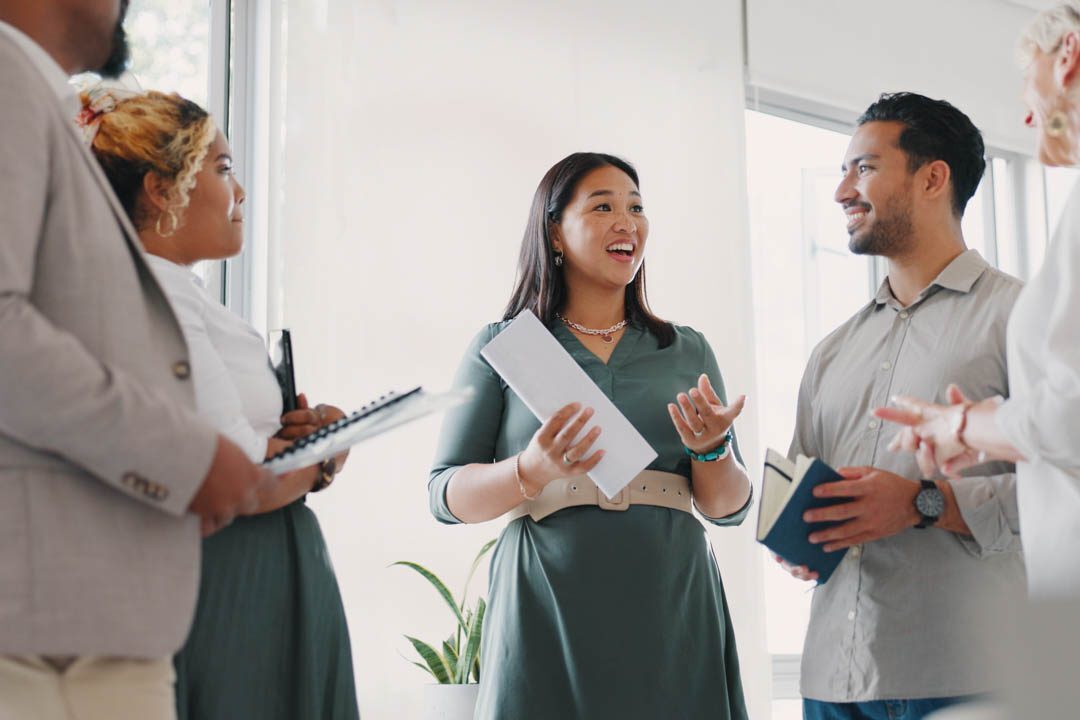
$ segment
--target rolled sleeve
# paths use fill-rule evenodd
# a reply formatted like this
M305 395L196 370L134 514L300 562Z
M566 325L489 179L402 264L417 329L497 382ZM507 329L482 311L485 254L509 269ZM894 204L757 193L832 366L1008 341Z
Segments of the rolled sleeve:
M750 492L746 501L741 508L730 514L719 518L715 518L705 514L698 507L697 509L702 518L712 524L719 526L738 526L745 520L753 504L754 496L753 484L751 483L750 488Z
M964 547L976 557L985 557L1000 553L1019 552L1021 548L1016 492L1016 477L1014 472L984 477L964 477L948 481L953 489L959 512L970 530L971 537L957 535Z

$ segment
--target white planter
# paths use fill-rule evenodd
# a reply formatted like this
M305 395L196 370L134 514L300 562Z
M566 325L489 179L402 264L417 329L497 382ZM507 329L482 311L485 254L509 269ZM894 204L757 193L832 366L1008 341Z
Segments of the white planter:
M475 683L462 685L448 684L429 684L424 686L422 697L422 712L419 720L473 720L479 685Z

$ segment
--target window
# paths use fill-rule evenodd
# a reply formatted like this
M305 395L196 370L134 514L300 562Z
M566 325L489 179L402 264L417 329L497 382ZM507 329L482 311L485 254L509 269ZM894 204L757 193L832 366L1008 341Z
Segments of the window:
M845 219L833 197L850 134L783 117L747 109L746 113L748 193L754 292L754 319L759 378L758 398L762 445L786 452L792 436L799 383L810 352L821 339L871 299L885 274L885 263L849 253ZM1041 263L1048 231L1055 223L1080 171L1042 168L1028 157L993 152L983 180L967 208L962 225L967 245L978 250L988 261L1024 278ZM773 662L773 720L795 720L801 716L798 688L800 654L809 618L811 586L788 576L762 547L767 646Z
M209 107L210 87L211 34L211 12L209 0L141 0L132 4L125 26L131 44L132 58L131 71L143 89L175 92L205 107Z

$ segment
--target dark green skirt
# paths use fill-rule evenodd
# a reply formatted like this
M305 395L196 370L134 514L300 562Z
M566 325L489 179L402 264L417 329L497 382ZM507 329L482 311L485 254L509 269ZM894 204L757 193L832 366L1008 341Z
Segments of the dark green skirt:
M241 518L203 542L201 584L194 624L185 646L175 658L178 720L325 720L351 720L359 718L347 626L337 582L316 517L301 499L285 508L260 516Z

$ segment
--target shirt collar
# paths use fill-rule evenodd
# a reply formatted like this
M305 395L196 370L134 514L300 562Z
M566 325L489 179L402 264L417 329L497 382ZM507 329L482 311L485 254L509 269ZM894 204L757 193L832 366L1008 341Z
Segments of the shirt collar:
M968 249L957 257L945 267L926 289L921 292L915 302L921 300L935 288L942 288L965 294L969 292L977 280L989 266L976 249ZM895 299L887 276L879 288L874 300L879 305L894 303Z
M73 119L78 111L78 101L76 89L69 83L69 77L52 56L51 56L31 38L13 25L0 21L0 32L6 33L38 69L42 76L64 106L65 110L69 110Z

